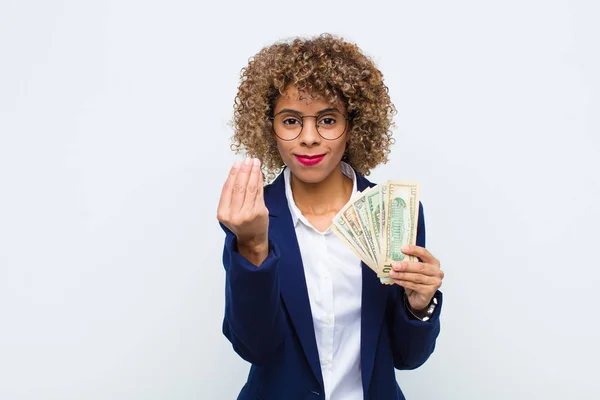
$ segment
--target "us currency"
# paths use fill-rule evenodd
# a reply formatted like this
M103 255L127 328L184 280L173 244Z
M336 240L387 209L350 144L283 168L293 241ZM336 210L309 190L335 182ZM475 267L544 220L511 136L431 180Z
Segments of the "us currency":
M373 233L374 233L369 222L369 218L368 213L366 202L366 197L369 193L369 189L362 192L362 196L358 197L352 204L360 226L361 231L363 232L363 236L368 247L369 253L373 256L373 260L376 266L379 264L379 249L376 245Z
M382 243L381 232L382 202L381 204L382 190L382 185L377 185L365 194L365 200L368 219L369 229L375 245L377 254L377 268L382 254L381 247ZM393 280L388 277L380 277L381 283L388 284L393 284Z
M386 210L387 188L387 184L383 184L380 188L380 221L379 219L380 227L380 251L382 255L380 258L383 258L384 251L383 247L385 238L384 238L386 215ZM379 271L380 265L377 265L377 273L379 276Z
M360 225L357 214L351 202L343 208L342 214L351 230L364 252L369 258L371 265L377 266L374 256L371 252L364 233Z
M402 246L408 244L416 245L416 235L419 205L419 184L415 182L397 181L388 181L386 185L385 205L383 221L382 242L382 253L378 271L378 277L389 277L389 273L392 267L392 262L402 261L406 259L410 261L417 261L414 256L405 255L401 250Z
M334 225L332 230L342 241L343 242L350 247L351 250L368 266L375 272L377 272L377 264L373 264L362 248L358 240L354 235L348 223L344 217L340 213L334 220Z
M381 206L380 202L381 186L377 185L365 194L365 199L368 218L369 229L372 233L379 258L381 251Z

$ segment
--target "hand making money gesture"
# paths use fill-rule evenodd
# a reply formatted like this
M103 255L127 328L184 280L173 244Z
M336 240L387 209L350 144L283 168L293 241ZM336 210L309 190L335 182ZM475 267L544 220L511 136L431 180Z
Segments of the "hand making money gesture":
M397 284L404 287L410 306L414 311L421 312L426 310L434 295L441 285L444 273L440 268L440 262L429 251L422 247L413 245L403 246L401 250L404 254L416 256L420 258L422 262L401 261L392 263L392 269L389 273L390 278Z
M263 195L263 180L259 159L246 158L243 162L237 161L231 169L223 188L218 207L217 219L237 236L238 251L256 266L260 265L268 255L268 234L269 218Z

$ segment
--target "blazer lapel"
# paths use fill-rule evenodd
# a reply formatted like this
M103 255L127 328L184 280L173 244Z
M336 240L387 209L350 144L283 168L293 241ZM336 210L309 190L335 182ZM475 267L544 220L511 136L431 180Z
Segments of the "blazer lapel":
M296 331L309 364L318 382L323 388L323 381L308 294L300 250L287 202L283 172L265 190L265 201L270 217L270 224L269 233L271 238L282 238L276 242L280 250L281 263L279 276L281 295L293 325ZM361 343L361 368L363 388L364 392L368 393L374 365L376 346L380 331L385 308L387 290L379 281L373 271L366 264L362 263L362 269ZM375 185L357 173L357 190L362 191Z
M279 279L281 295L291 320L310 366L319 383L323 388L323 381L308 294L301 255L293 223L285 194L285 184L282 172L265 191L265 203L269 211L269 234L271 238L277 238L276 242L280 251L281 263L279 267Z
M368 393L374 365L377 342L381 328L382 321L386 305L387 291L385 286L381 284L375 273L366 265L366 264L362 263L362 295L361 318L361 362L362 380L364 393ZM358 173L357 174L357 190L362 191L369 187L376 186Z

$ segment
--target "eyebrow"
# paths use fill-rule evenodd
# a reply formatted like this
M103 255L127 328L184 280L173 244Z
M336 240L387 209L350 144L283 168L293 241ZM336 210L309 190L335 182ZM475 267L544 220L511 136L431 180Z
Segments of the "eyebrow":
M287 112L295 113L296 114L303 115L300 111L292 109L287 109L287 108L279 111L278 113ZM336 111L341 112L336 108L327 108L317 112L317 115L321 114L325 112L334 111Z

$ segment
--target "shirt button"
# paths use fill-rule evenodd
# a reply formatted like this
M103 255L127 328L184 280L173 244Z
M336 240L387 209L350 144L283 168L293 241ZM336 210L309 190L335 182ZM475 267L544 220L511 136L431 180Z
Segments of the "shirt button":
M325 321L327 325L332 325L333 321L333 318L331 317L327 317Z
M329 275L327 274L326 274L323 276L324 280L328 280L329 279Z

